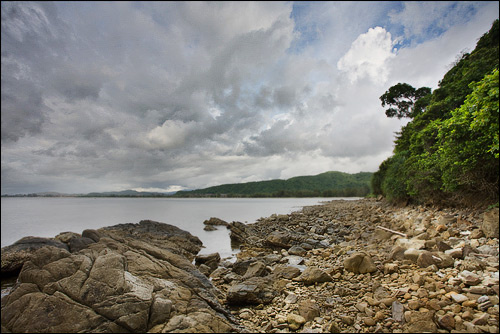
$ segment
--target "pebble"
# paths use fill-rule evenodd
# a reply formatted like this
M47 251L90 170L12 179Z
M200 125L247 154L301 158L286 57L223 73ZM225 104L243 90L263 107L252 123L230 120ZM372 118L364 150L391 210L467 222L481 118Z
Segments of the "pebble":
M455 302L460 303L464 302L468 300L468 297L462 294L451 294L451 297Z
M264 245L245 245L245 254L240 254L241 260L265 261L271 274L277 264L299 266L303 272L308 266L318 268L330 276L332 280L307 285L302 282L281 278L282 282L276 286L280 293L267 305L242 305L234 316L241 321L249 332L385 332L400 333L407 332L412 321L428 319L425 328L437 332L498 332L498 288L499 284L498 239L488 238L480 234L481 214L470 210L445 209L419 206L393 207L378 201L368 199L359 201L335 201L321 205L306 207L301 211L286 215L288 219L273 220L262 218L252 225L263 238L275 231L292 235L289 249L269 249ZM361 252L368 254L376 267L376 271L360 274L344 270L344 259ZM319 310L309 321L299 315L298 305L305 300L312 300ZM426 267L420 267L416 260L425 251L442 260ZM407 239L395 234L387 233L383 238L375 237L376 225L407 234ZM224 293L231 286L221 280L213 283ZM278 255L279 261L268 263L263 259L271 254ZM489 256L475 256L476 251ZM247 240L259 240L258 236ZM410 245L414 249L406 252ZM293 235L298 238L295 244Z

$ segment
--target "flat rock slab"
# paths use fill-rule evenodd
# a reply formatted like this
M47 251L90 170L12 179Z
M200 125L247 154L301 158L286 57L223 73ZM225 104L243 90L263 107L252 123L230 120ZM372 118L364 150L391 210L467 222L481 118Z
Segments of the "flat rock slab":
M67 249L50 246L41 247L31 254L30 259L25 262L13 291L2 300L1 317L2 331L21 332L148 332L167 332L181 329L186 332L231 332L240 331L240 327L230 313L223 307L218 298L220 293L205 276L191 263L201 246L199 239L173 226L151 221L142 221L138 224L123 224L98 230L98 242L92 241L78 252L70 253Z

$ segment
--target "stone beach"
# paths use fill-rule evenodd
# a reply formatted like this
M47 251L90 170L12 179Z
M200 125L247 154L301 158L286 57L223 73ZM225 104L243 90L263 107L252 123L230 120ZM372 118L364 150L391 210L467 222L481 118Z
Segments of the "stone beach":
M232 242L241 246L235 262L220 258L219 253L198 255L202 245L198 238L170 225L147 221L136 224L123 224L97 230L85 230L81 234L65 232L52 239L23 241L2 249L2 274L22 268L12 293L2 299L2 332L40 331L97 332L250 332L275 333L301 332L312 333L371 332L498 333L499 264L498 209L480 210L423 206L393 206L382 200L364 199L351 201L332 201L285 215L272 215L251 224L236 222L228 223L214 217L204 222L211 229L229 229Z
M308 207L288 215L275 215L245 226L234 222L230 226L232 239L239 241L246 240L236 262L211 272L212 282L226 295L228 307L244 327L251 332L375 332L498 333L499 250L498 241L498 208L486 212L418 206L395 207L380 201L365 199L357 201L335 201L322 205Z

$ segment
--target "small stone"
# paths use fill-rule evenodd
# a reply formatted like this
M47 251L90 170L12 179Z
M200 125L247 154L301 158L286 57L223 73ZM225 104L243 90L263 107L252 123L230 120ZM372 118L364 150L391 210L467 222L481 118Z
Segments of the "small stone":
M333 333L339 333L341 332L341 328L339 326L335 321L332 321L327 327L328 332Z
M363 252L359 252L352 255L344 260L344 269L350 272L363 274L368 273L375 272L377 269L371 257L367 254Z
M455 327L455 320L454 316L450 314L447 314L443 316L438 318L438 325L443 328L449 331L453 330Z
M366 297L366 302L367 300L368 305L373 306L379 305L380 303L380 301L370 297Z
M484 234L482 230L480 229L475 229L471 232L470 237L472 239L479 239L485 236L484 235Z
M482 313L481 315L472 321L473 324L477 326L481 325L485 325L489 322L488 321L490 315L487 313Z
M425 298L429 296L427 295L429 295L427 290L422 288L419 288L417 291L417 296L420 298Z
M434 312L428 312L410 311L410 318L409 323L406 329L410 333L432 332L433 334L437 330L436 326L433 320L434 316Z
M436 310L437 311L441 309L441 307L436 299L431 299L431 300L427 302L426 306L430 309Z
M489 301L489 297L485 295L482 296L481 296L477 299L477 303L479 304Z
M410 248L405 251L404 252L404 258L413 262L414 263L416 263L419 257L423 252L427 252L420 249Z
M314 319L315 318L320 316L320 309L319 307L314 301L310 300L305 300L301 302L300 301L298 308L299 315L303 317L306 321L310 321Z
M450 256L455 259L459 259L463 258L463 252L462 248L456 248L448 250L447 250L444 252L445 254Z
M436 226L435 230L440 233L446 230L448 228L445 225L441 224L437 226Z
M419 308L420 306L420 304L418 300L410 300L408 303L408 308L412 309L410 310L415 310Z
M479 284L482 280L480 276L474 273L467 270L463 270L459 275L460 278L464 284L471 286Z
M462 317L464 319L468 320L473 319L473 316L471 312L467 310L468 311L463 312Z
M289 328L293 330L297 330L307 321L302 316L295 314L291 313L287 315L287 320Z
M462 303L463 308L464 307L469 307L474 308L478 306L476 305L478 305L476 301L472 300L467 300Z
M373 318L368 317L364 317L366 318L363 318L363 322L368 326L373 326L377 323L376 322Z
M468 297L462 294L452 294L451 297L456 303L461 303L466 301L467 299L468 301Z
M395 298L391 297L387 298L384 298L380 300L380 303L388 307L392 305L395 300Z
M383 312L382 311L378 311L375 313L374 320L379 321L385 318L385 316Z
M367 303L363 302L361 303L356 304L356 308L361 312L364 312L368 305Z
M404 320L404 308L402 304L398 301L394 301L392 304L392 319L393 319L398 322L402 323Z
M396 273L398 270L398 265L394 263L386 263L384 266L384 274L389 274Z
M293 293L289 293L285 299L286 300L284 300L286 304L295 304L297 302L298 298L298 296L297 295Z
M344 315L340 317L342 322L345 324L349 325L350 326L354 324L354 318L350 316L346 316Z

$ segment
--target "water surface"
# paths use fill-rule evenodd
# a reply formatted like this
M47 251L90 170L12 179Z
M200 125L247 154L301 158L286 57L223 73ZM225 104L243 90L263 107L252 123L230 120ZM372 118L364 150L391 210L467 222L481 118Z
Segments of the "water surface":
M200 238L205 248L201 249L200 254L219 252L222 258L232 256L237 250L231 249L229 232L224 226L219 226L216 231L203 231L203 222L211 217L216 217L228 222L237 221L245 223L252 223L261 217L265 217L275 214L285 214L300 210L305 206L318 204L336 198L188 198L73 198L6 198L1 198L1 247L11 244L25 236L54 237L59 233L68 231L80 233L85 229L96 229L107 226L124 223L137 223L142 220L148 219L174 225Z

